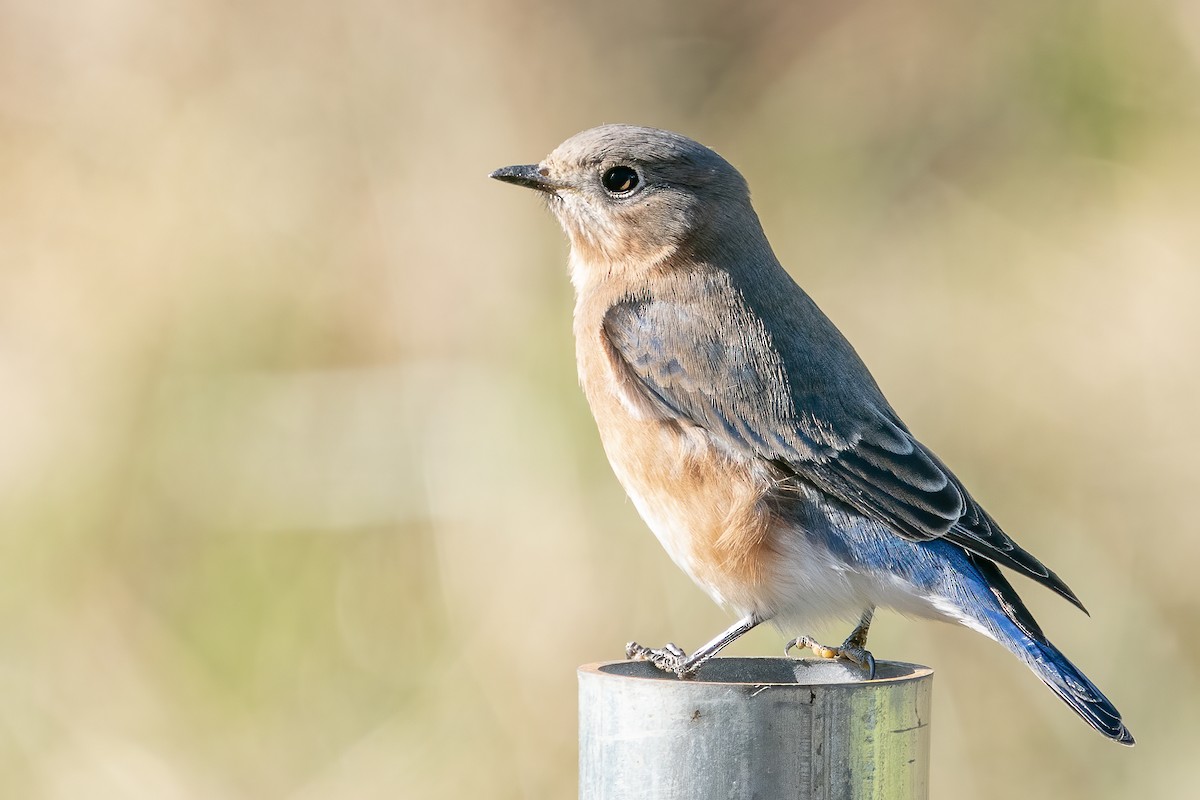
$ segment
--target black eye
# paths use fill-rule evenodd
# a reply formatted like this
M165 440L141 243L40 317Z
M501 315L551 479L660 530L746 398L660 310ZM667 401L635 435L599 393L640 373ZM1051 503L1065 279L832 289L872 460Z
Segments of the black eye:
M626 166L617 166L607 170L602 177L602 184L607 191L614 194L622 194L630 192L638 186L640 180L636 170Z

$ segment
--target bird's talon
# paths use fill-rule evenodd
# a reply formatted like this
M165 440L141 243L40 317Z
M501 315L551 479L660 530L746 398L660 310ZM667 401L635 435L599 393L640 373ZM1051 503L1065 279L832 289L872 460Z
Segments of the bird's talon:
M826 659L836 659L849 661L864 670L868 672L869 679L874 679L876 675L876 663L872 654L863 648L852 644L844 644L840 647L833 647L822 645L810 636L801 636L788 641L783 653L787 657L793 648L810 651L819 658Z
M873 680L876 676L876 664L873 655L868 651L861 647L845 646L836 649L839 651L838 658L849 661L867 672L869 679Z
M681 678L690 678L696 669L686 669L687 655L679 646L673 643L668 643L660 649L647 648L635 642L631 642L626 645L625 651L628 659L638 661L648 661L661 671L672 673Z

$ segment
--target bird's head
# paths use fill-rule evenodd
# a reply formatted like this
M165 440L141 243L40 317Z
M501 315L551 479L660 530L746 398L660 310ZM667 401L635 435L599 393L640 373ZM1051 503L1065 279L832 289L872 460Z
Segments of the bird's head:
M492 172L490 177L541 191L572 243L572 277L578 287L590 277L651 268L670 259L684 247L701 245L727 227L740 231L742 220L748 213L757 229L746 183L738 171L714 151L681 135L658 129L626 125L605 125L581 132L562 143L539 164L507 167Z

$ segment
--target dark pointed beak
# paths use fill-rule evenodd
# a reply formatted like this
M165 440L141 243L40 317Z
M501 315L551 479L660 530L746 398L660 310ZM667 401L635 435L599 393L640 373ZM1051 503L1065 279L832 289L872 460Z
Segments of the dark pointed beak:
M539 165L534 164L503 167L492 172L488 177L501 181L535 189L543 192L554 193L561 186L540 171Z

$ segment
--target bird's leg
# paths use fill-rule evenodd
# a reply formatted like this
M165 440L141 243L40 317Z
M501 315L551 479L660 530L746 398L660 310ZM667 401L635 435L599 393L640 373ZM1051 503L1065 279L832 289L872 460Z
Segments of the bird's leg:
M647 648L633 641L626 645L626 657L632 660L643 660L651 662L660 670L673 673L683 679L693 677L702 665L735 640L769 618L751 614L739 621L688 657L684 651L672 642L659 649Z
M863 614L858 624L839 648L822 645L810 636L803 636L790 640L785 647L785 656L794 647L809 649L820 658L848 660L868 672L869 679L875 679L876 667L874 656L865 647L874 609L871 605Z

